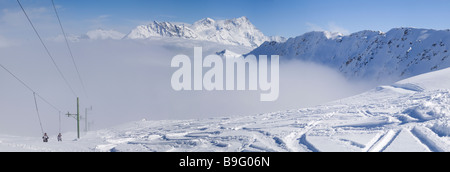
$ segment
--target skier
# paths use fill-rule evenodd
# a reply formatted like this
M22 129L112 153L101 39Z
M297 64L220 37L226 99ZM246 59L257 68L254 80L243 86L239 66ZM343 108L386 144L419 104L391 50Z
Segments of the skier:
M49 137L46 132L43 137L41 138L43 138L43 142L48 142Z
M59 135L57 137L58 142L62 142L62 134L60 132Z

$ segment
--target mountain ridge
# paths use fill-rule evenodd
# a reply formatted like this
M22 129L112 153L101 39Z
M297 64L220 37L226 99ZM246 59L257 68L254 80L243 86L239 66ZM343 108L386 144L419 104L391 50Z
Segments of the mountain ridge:
M448 58L450 54L449 50L450 46L450 30L441 30L410 28L402 27L404 28L395 28L387 32L365 30L345 36L341 35L330 37L328 32L309 32L297 37L288 39L287 41L282 43L274 42L266 42L248 54L261 55L265 55L276 54L281 56L285 59L295 59L314 62L331 67L339 71L349 78L366 78L380 80L391 76L393 80L398 80L448 67L450 67L450 62Z

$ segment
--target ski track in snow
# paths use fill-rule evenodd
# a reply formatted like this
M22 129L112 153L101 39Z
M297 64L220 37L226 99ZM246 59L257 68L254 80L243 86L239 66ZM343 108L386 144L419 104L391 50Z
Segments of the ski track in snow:
M417 85L405 84L395 86L383 86L359 95L315 107L240 117L214 118L198 120L166 121L138 121L107 129L90 132L77 141L68 139L60 143L53 140L45 144L38 138L24 138L9 136L0 136L0 151L85 151L114 152L118 151L179 152L271 152L333 152L340 151L363 152L418 151L423 152L432 151L445 152L450 151L449 127L450 107L450 89L425 89ZM74 133L66 133L63 138L76 138Z

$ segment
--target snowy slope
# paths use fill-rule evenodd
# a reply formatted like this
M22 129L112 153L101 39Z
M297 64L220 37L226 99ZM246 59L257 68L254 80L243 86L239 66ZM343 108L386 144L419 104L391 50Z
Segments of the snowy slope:
M382 86L362 94L315 107L242 117L215 118L196 120L170 121L138 121L107 129L91 132L78 141L70 141L76 136L70 133L64 135L68 141L57 143L52 139L48 144L40 143L39 138L20 138L8 136L0 136L0 151L164 151L226 151L239 152L254 151L258 152L287 151L354 151L358 152L411 151L450 151L450 68L410 78L389 86Z
M362 78L380 80L384 80L388 78L393 81L406 78L433 71L450 67L449 53L450 45L450 30L439 30L408 28L397 28L384 33L376 31L362 31L346 36L340 35L336 33L322 32L310 32L295 38L292 38L283 43L271 42L267 42L262 45L250 53L256 55L265 55L276 54L281 56L286 59L298 59L315 62L329 66L341 72L350 78Z
M173 37L198 40L204 40L226 44L233 45L238 45L250 47L256 47L267 41L285 41L285 39L281 37L267 37L260 31L245 17L238 18L225 20L214 20L210 18L206 18L198 21L191 25L182 23L181 24L168 22L159 22L155 21L147 25L143 25L139 26L126 35L124 39L147 39L153 37Z

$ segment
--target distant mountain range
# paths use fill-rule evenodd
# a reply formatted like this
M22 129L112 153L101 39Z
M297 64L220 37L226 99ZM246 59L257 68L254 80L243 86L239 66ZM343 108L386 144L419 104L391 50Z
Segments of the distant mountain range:
M91 31L86 34L76 37L72 37L72 40L87 39L150 39L153 37L171 37L196 40L202 40L209 41L231 45L235 45L251 47L255 48L267 41L275 41L282 42L287 40L280 36L270 37L266 36L251 23L247 17L241 17L239 18L224 20L214 20L210 18L206 18L198 21L193 24L189 24L169 22L161 22L155 21L147 25L138 26L127 34L123 34L113 30L106 30L100 29Z
M126 34L125 39L145 39L153 37L175 37L198 40L203 40L215 42L232 45L238 45L250 47L257 47L267 41L284 41L287 39L280 37L270 37L266 36L251 23L247 17L241 17L239 18L224 20L214 20L210 18L206 18L198 21L191 25L189 24L179 24L167 22L154 22L148 25L142 25L133 30L127 35Z

